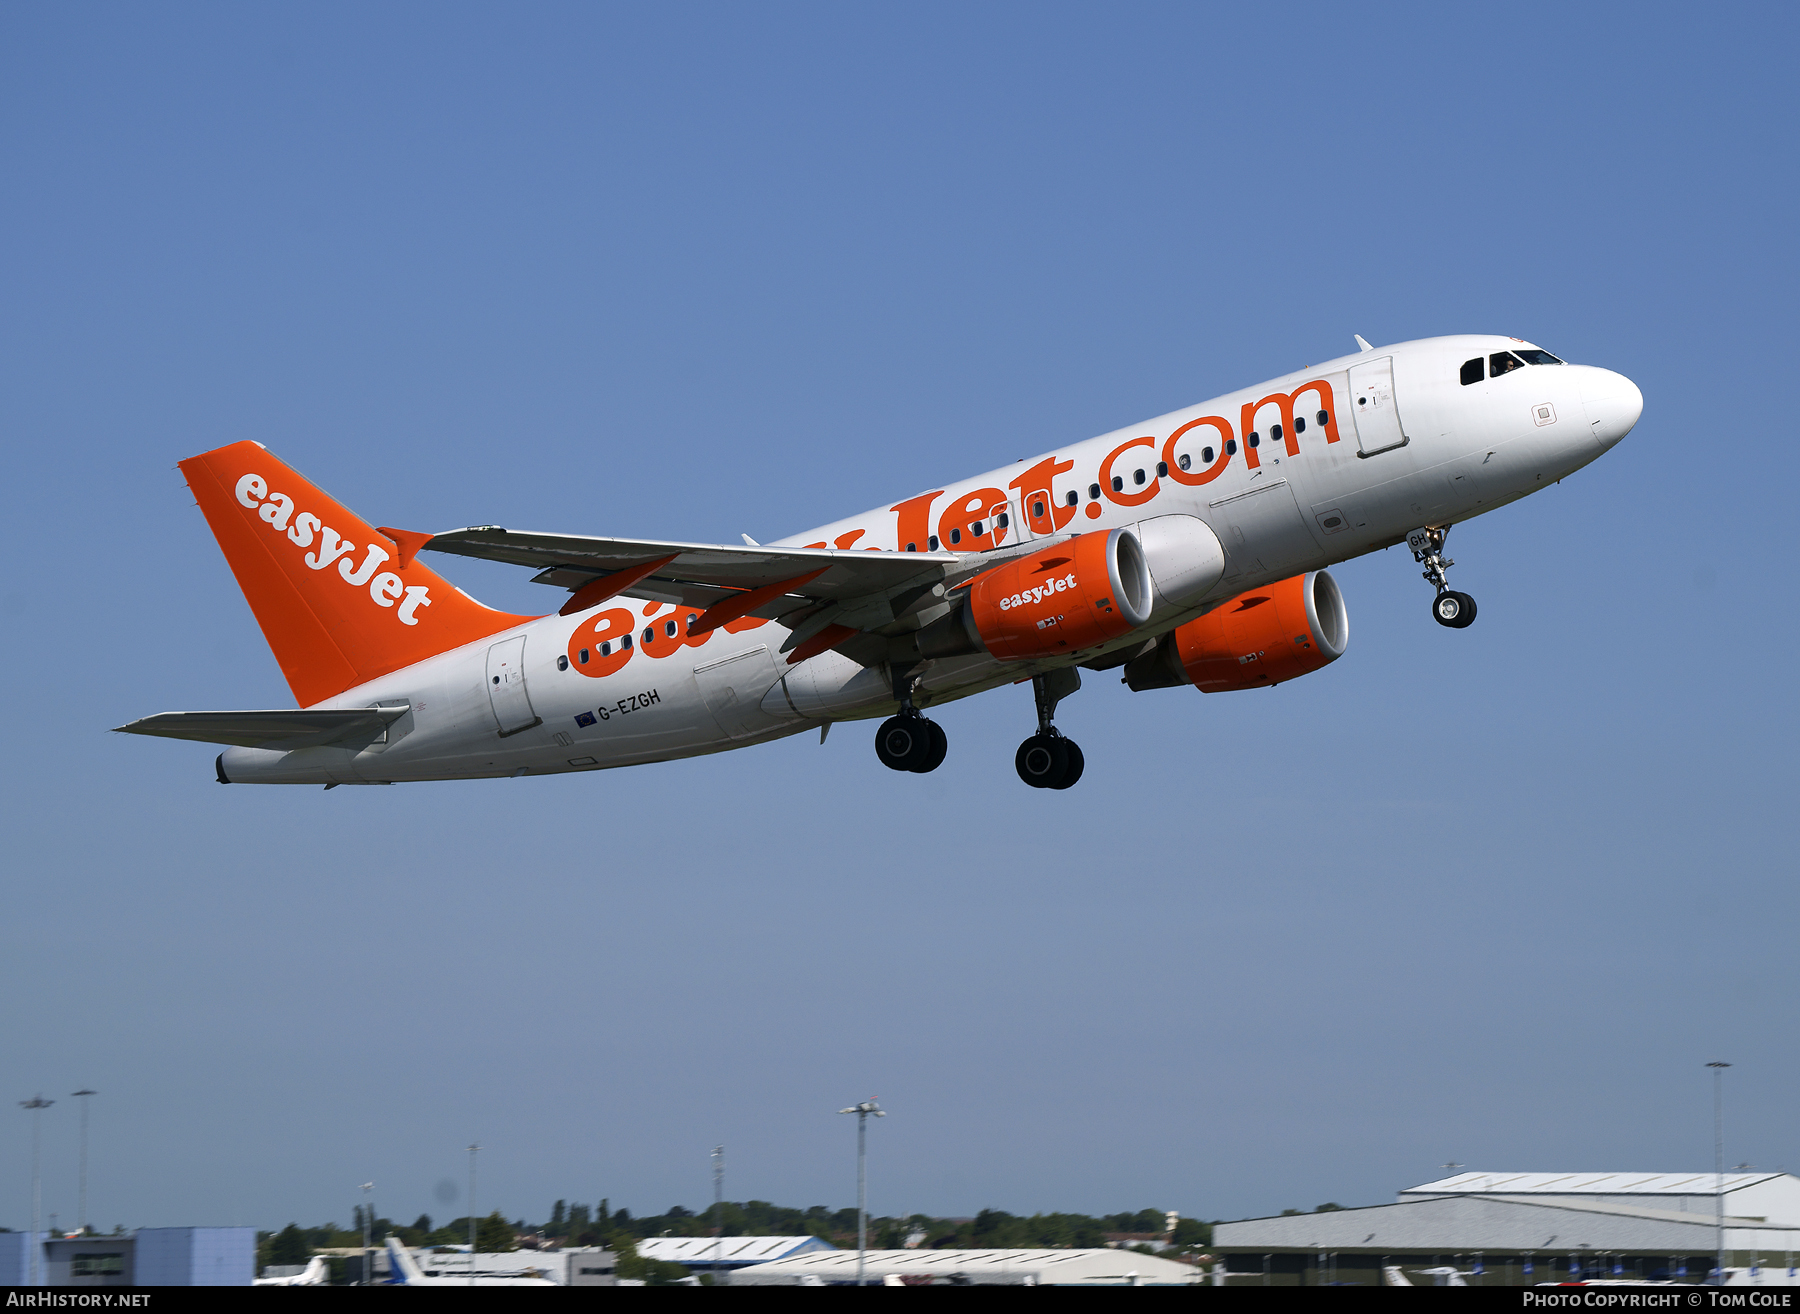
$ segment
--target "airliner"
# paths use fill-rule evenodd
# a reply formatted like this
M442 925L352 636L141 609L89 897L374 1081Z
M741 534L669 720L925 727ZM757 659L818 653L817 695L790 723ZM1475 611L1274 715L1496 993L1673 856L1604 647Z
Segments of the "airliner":
M1456 630L1475 621L1475 599L1448 585L1450 528L1552 485L1597 459L1636 425L1642 392L1621 373L1565 361L1520 338L1469 335L1416 340L1358 352L768 544L662 542L474 526L435 534L367 523L253 441L240 441L178 463L288 682L298 709L163 712L117 730L226 746L214 762L218 782L353 785L594 771L742 748L845 721L877 719L876 757L895 772L929 774L945 760L948 738L929 710L999 686L1031 681L1038 723L1015 752L1015 771L1028 786L1066 790L1084 774L1083 752L1055 726L1056 707L1090 674L1114 673L1134 693L1190 687L1206 694L1273 687L1337 661L1348 648L1348 610L1330 565L1405 543L1431 589L1431 619ZM480 605L424 563L423 552L511 563L568 598L550 615L517 615Z

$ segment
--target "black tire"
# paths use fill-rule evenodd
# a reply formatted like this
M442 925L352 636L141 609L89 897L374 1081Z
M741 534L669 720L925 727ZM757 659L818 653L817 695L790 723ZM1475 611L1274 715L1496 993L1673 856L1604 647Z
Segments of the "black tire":
M900 715L888 719L879 727L876 738L876 750L879 760L891 769L898 771L916 771L927 759L931 751L932 739L928 729L931 723L921 717Z
M1067 771L1069 760L1066 741L1059 736L1040 734L1023 741L1015 755L1015 768L1021 780L1032 787L1043 788L1053 787Z
M1431 605L1433 619L1444 627L1461 628L1466 623L1461 619L1468 605L1468 600L1465 594L1453 591L1443 591L1436 596Z
M1457 594L1463 605L1462 613L1454 624L1454 628L1467 628L1475 621L1477 613L1477 605L1472 596L1466 593Z
M1077 744L1071 740L1063 741L1067 757L1067 766L1061 778L1054 784L1048 787L1060 790L1070 788L1080 779L1084 769L1084 757Z
M938 723L924 718L923 723L928 730L929 742L929 750L923 763L910 769L917 773L928 773L935 770L945 759L947 752L947 734Z

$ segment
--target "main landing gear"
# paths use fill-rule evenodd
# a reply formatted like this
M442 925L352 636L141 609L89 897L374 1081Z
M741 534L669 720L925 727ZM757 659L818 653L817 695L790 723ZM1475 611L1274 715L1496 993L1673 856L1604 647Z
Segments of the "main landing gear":
M1432 617L1441 625L1452 628L1466 628L1474 622L1477 612L1475 600L1467 593L1449 590L1445 572L1456 563L1442 556L1449 527L1435 528L1426 527L1411 532L1406 541L1416 560L1425 567L1423 577L1435 587L1436 595L1432 603Z
M909 672L903 672L895 677L896 696L901 705L901 713L883 722L877 731L875 748L879 760L890 769L924 774L933 771L944 762L947 751L947 735L941 726L920 714L912 704L913 681Z
M1079 746L1061 734L1052 723L1056 705L1063 698L1076 691L1080 685L1079 672L1071 666L1032 680L1039 722L1039 731L1020 745L1015 756L1015 767L1020 778L1027 784L1037 788L1066 789L1078 782L1084 768L1084 759Z

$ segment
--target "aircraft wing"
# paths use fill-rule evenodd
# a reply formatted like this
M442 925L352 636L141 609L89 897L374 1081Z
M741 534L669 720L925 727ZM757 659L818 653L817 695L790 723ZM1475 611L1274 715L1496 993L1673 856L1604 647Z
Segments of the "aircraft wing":
M254 748L295 749L334 742L361 733L378 734L410 709L408 704L351 709L165 712L114 729L121 732Z
M670 542L534 533L489 526L454 530L432 536L423 545L431 550L537 568L536 582L568 588L576 594L565 614L619 592L705 609L727 604L735 614L777 619L830 606L836 615L853 612L862 600L892 600L980 567L968 554L813 548L786 548Z

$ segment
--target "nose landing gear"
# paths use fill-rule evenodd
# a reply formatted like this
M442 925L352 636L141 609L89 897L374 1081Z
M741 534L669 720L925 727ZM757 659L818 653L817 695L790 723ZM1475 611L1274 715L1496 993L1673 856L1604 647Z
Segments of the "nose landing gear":
M1412 531L1407 537L1407 544L1418 562L1424 566L1423 576L1437 591L1432 604L1432 617L1441 625L1452 628L1466 628L1475 621L1477 610L1475 601L1469 594L1448 589L1446 571L1456 563L1442 555L1449 527L1439 528L1425 527Z
M876 735L876 752L879 760L891 769L923 774L935 770L945 759L947 752L947 736L942 727L922 715L914 708L911 697L913 682L909 672L902 672L895 677L896 694L901 706L901 713L883 722Z
M1079 781L1084 769L1084 757L1079 747L1054 727L1053 718L1057 703L1080 688L1080 673L1072 666L1032 680L1039 721L1039 731L1020 745L1015 756L1015 770L1025 783L1036 788L1067 789Z

